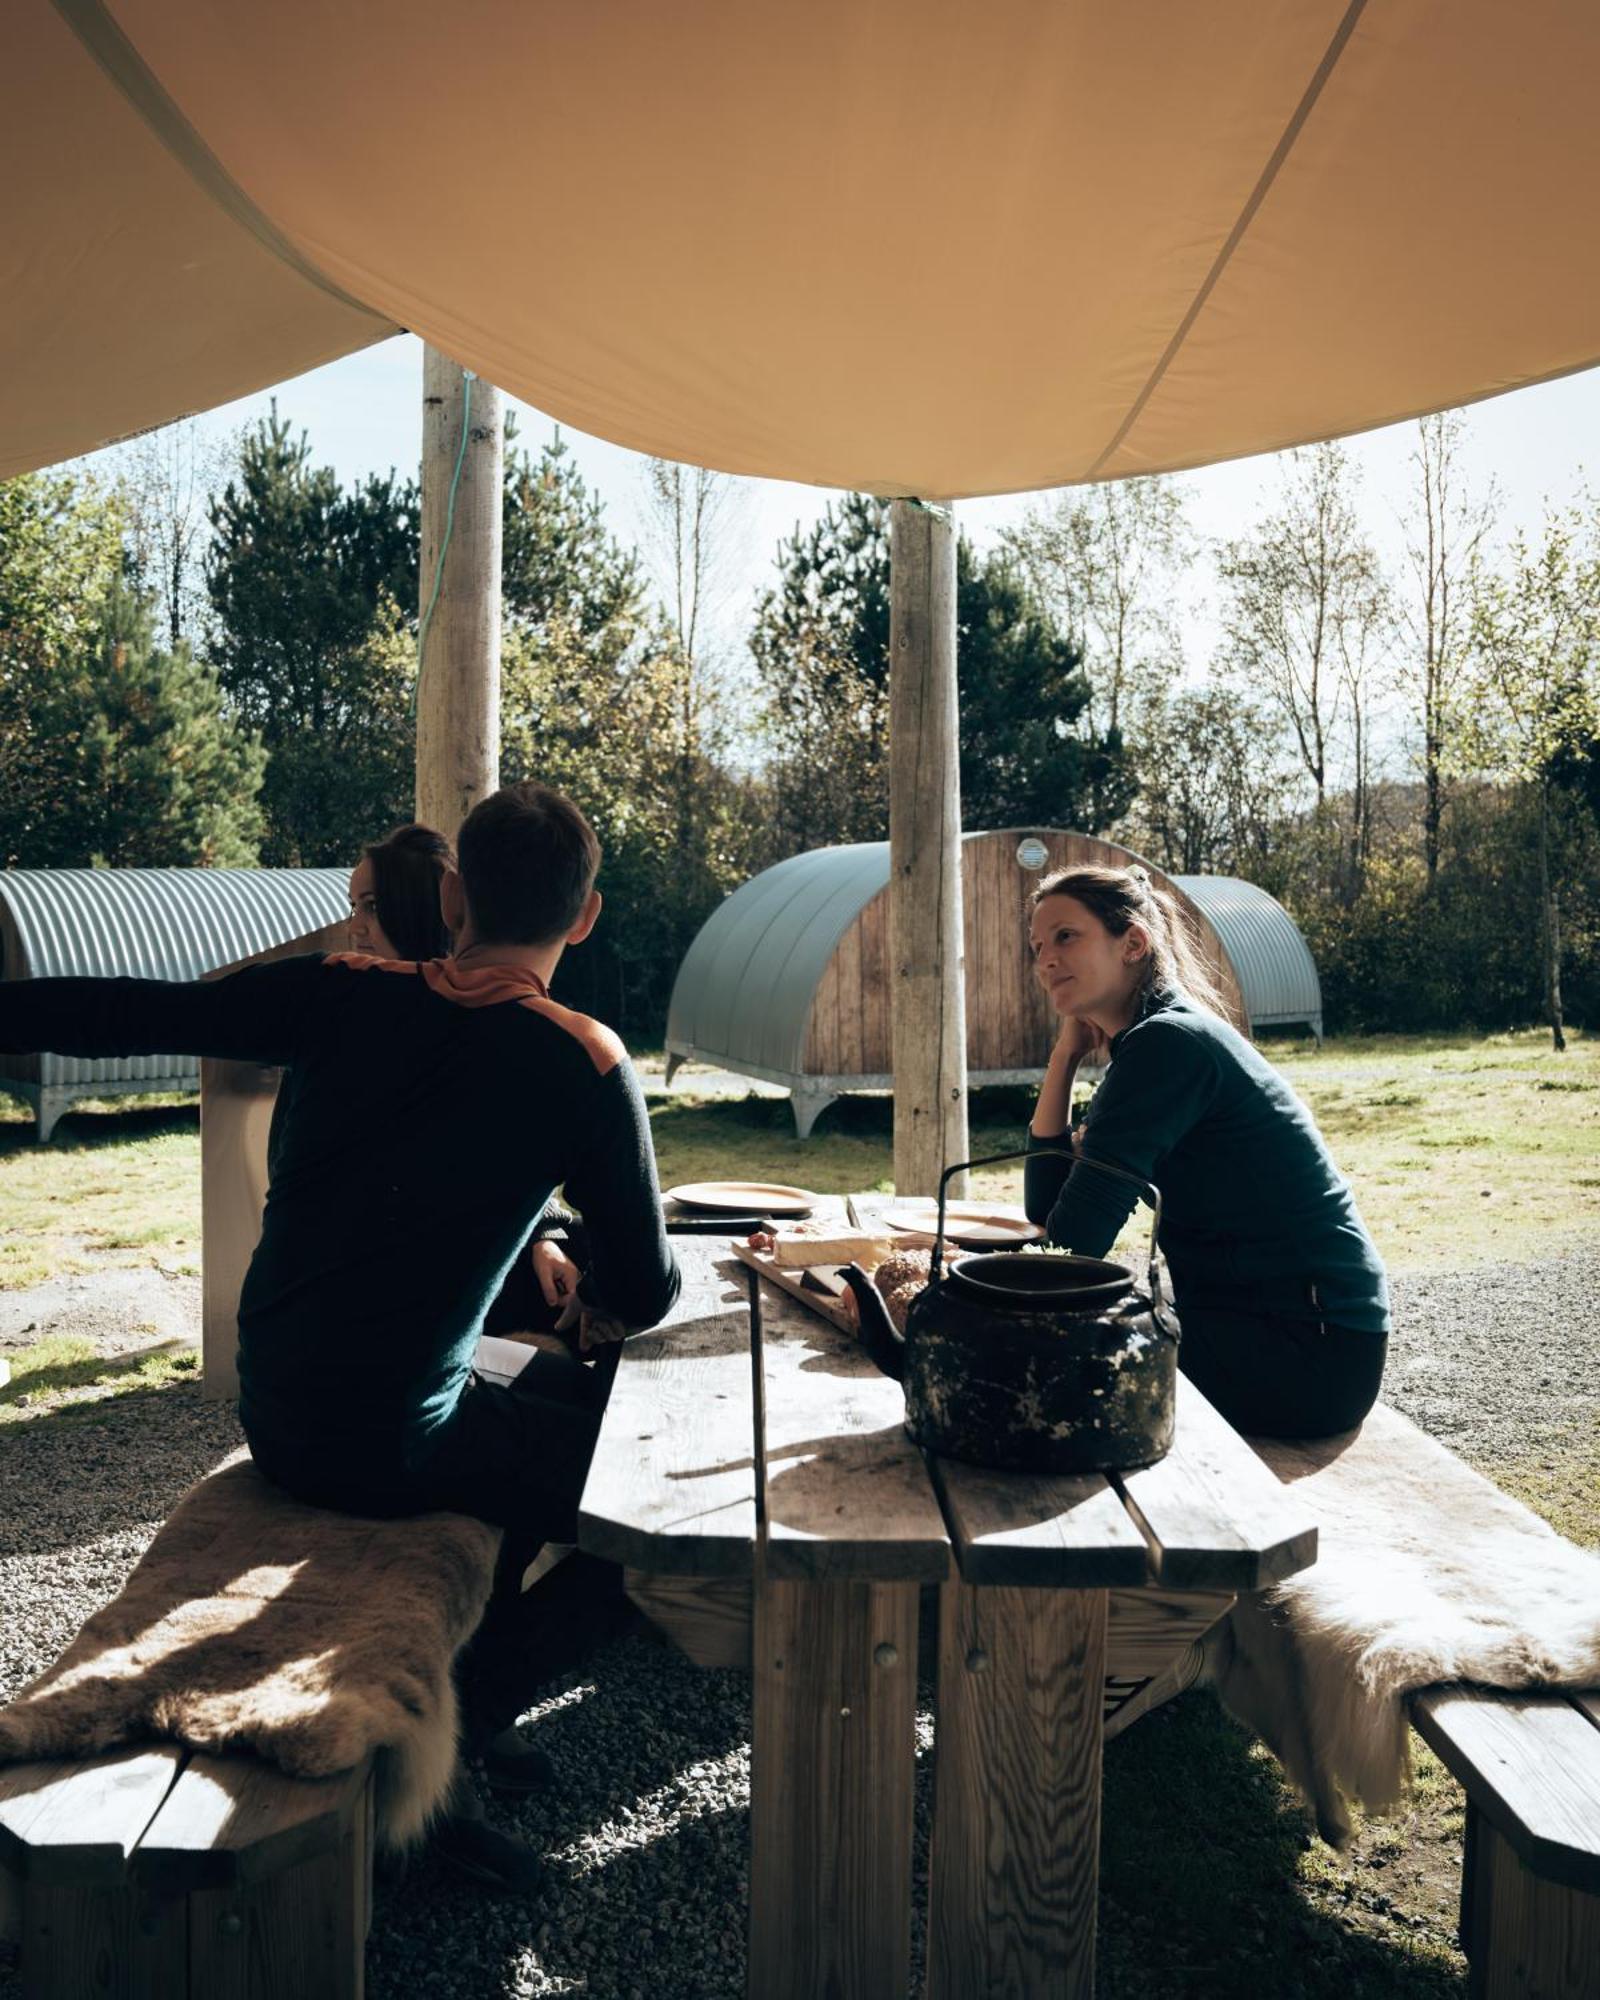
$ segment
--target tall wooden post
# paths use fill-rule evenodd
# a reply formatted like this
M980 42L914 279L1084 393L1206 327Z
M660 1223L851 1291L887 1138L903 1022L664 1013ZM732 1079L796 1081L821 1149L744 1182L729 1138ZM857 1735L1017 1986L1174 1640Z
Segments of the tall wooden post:
M452 839L464 815L498 785L501 594L503 417L501 393L430 346L424 352L420 593L420 679L417 698L416 814Z
M894 1078L894 1175L897 1194L932 1195L944 1166L968 1157L968 1136L956 653L955 527L951 510L897 499L891 509L890 848L891 1041Z

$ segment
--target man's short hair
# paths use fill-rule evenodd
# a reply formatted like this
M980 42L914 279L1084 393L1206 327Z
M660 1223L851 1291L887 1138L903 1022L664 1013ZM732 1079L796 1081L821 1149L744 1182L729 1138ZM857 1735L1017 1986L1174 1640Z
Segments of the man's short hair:
M458 866L476 940L488 944L536 945L562 940L581 918L600 866L601 850L594 832L578 807L557 791L531 780L504 787L478 804L461 825L457 845Z

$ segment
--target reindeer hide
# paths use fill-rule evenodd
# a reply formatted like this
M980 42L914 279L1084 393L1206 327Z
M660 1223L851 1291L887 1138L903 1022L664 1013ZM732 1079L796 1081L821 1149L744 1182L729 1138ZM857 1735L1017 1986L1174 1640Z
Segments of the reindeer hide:
M1405 1696L1430 1685L1460 1681L1513 1690L1600 1687L1600 1557L1578 1548L1392 1410L1379 1404L1358 1432L1311 1444L1252 1440L1257 1453L1311 1507L1320 1525L1316 1565L1263 1593L1239 1599L1215 1681L1224 1703L1270 1747L1311 1802L1322 1837L1339 1846L1351 1833L1346 1797L1377 1811L1396 1803L1410 1775Z
M403 1847L418 1838L448 1789L456 1757L455 1655L479 1622L492 1582L500 1532L472 1518L441 1512L392 1521L360 1518L300 1504L271 1485L246 1458L235 1457L184 1495L117 1597L89 1620L58 1662L0 1713L0 1758L84 1757L131 1740L165 1736L204 1752L255 1751L293 1776L325 1777L377 1752L379 1829L386 1846Z

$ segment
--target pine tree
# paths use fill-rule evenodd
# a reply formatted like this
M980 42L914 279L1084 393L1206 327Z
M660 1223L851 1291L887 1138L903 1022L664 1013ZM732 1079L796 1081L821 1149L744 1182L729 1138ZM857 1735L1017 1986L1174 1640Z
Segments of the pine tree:
M89 860L107 866L251 866L256 863L263 826L258 800L267 757L257 738L224 715L216 675L180 643L169 652L154 647L152 603L125 584L115 587L107 603L103 628L72 690L80 710L76 760L81 817L65 855L43 858L64 866Z
M527 633L558 626L567 640L614 665L637 634L645 618L645 592L637 556L616 543L605 521L602 501L590 493L558 431L534 460L525 452L506 455L502 563L503 612L509 626Z
M258 731L270 757L261 797L266 823L262 860L275 865L341 865L393 821L409 816L412 796L414 641L409 639L417 600L418 500L415 484L377 476L346 492L330 467L314 468L306 434L295 439L275 410L242 441L238 472L209 510L214 537L207 564L207 587L218 625L211 656L225 694L243 724Z
M773 852L786 853L832 842L886 838L890 581L887 505L853 493L830 507L806 534L798 531L778 548L779 580L758 607L751 648L765 692L773 807ZM1018 564L1005 553L979 558L964 537L957 549L957 658L963 823L974 828L1032 821L1096 830L1125 811L1134 787L1119 737L1086 731L1082 719L1091 692L1076 648L1034 592Z

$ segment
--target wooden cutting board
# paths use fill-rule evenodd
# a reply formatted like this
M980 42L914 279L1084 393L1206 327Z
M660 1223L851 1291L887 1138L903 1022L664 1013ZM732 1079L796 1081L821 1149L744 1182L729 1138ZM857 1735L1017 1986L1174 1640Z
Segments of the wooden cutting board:
M786 1293L853 1338L857 1336L857 1323L851 1299L835 1276L835 1266L820 1267L816 1275L821 1285L806 1282L808 1274L804 1268L780 1268L770 1254L753 1251L746 1242L735 1240L731 1246L734 1255Z

